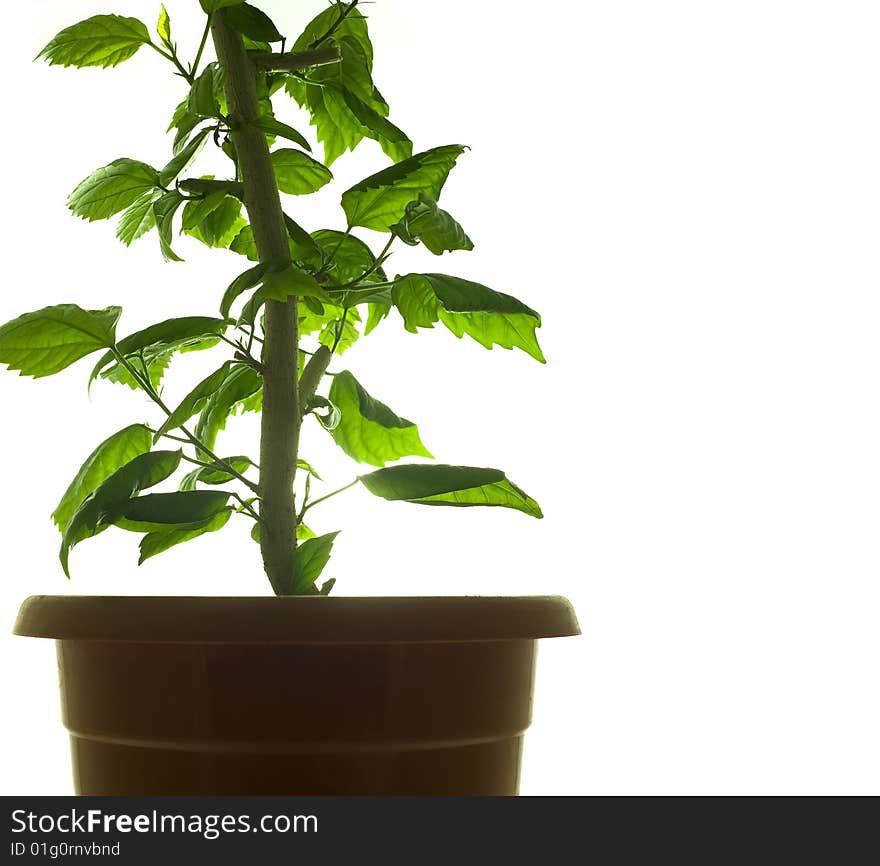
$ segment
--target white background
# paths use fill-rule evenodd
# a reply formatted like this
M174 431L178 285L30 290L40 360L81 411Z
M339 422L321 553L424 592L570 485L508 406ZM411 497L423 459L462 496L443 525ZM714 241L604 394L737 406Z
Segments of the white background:
M379 2L367 7L377 54L375 80L418 150L449 143L469 144L441 199L477 242L477 250L436 259L423 251L401 251L392 269L445 270L515 295L542 312L546 368L519 352L489 351L440 329L409 336L393 317L343 359L373 394L419 424L425 443L443 462L498 466L542 502L545 521L501 510L426 509L383 503L355 490L327 505L315 529L342 529L331 566L343 594L565 594L578 609L583 637L542 643L534 725L527 739L523 794L878 794L880 707L878 696L878 443L880 161L878 9L872 2L647 2ZM158 2L56 1L16 6L3 50L3 281L0 322L50 303L123 304L122 334L171 315L208 314L243 260L181 238L186 264L163 264L153 234L125 250L108 223L86 224L66 212L65 194L89 171L123 155L162 165L171 146L161 133L184 87L149 48L114 70L64 70L29 61L58 29L93 13L115 11L155 22ZM193 543L136 568L136 537L115 530L76 548L69 584L56 563L58 535L47 516L79 464L97 442L129 422L156 418L141 397L106 383L85 393L89 361L40 382L0 375L2 614L8 632L20 600L30 593L259 594L267 590L244 526ZM3 637L2 793L67 793L70 788L66 739L59 724L53 653L50 643ZM288 209L311 228L342 225L337 195L387 162L371 142L333 165L337 180L310 215L292 198ZM305 453L337 483L354 476L320 431L311 433ZM318 1L260 3L290 33L323 5ZM176 38L184 46L197 38L196 0L168 0ZM180 396L213 361L192 355L173 364L168 394ZM255 440L252 420L230 424L229 452ZM278 115L304 129L292 103Z

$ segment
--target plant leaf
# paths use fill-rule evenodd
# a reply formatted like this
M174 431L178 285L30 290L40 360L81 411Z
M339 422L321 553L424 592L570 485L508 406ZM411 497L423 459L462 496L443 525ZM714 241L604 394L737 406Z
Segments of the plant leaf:
M199 131L159 172L159 183L163 186L167 186L183 172L193 161L203 147L211 130L209 126Z
M217 63L208 63L193 83L186 101L186 114L200 119L220 117L223 112L221 103L223 70Z
M183 528L192 528L225 510L231 494L225 491L211 491L199 490L149 494L131 498L112 509L111 522L123 529L139 532L163 531L174 527Z
M451 216L448 212L438 208L437 203L422 192L417 200L409 203L401 220L391 229L392 233L409 245L416 245L420 242L435 255L440 255L445 251L472 250L474 245L462 228Z
M280 41L284 38L279 32L269 16L260 10L245 2L231 5L225 14L226 23L240 34L254 40L270 43Z
M234 6L244 2L244 0L199 0L201 7L206 14L211 14L219 9Z
M115 66L133 56L142 45L150 41L149 31L139 19L110 14L93 16L68 27L58 33L42 50L36 59L45 59L52 65L83 67L95 66L105 68Z
M120 158L97 170L78 184L68 198L68 206L74 214L90 221L105 219L129 207L145 193L158 188L158 172L152 167L142 162L126 158Z
M236 299L244 292L260 284L269 267L268 263L259 263L253 267L246 270L237 276L230 284L224 293L220 306L221 315L225 318L229 317L231 308Z
M338 531L305 540L296 549L294 554L292 584L292 594L301 594L307 592L315 583L329 560L334 540L339 533Z
M79 542L100 532L113 522L115 510L141 491L157 484L171 475L178 468L182 455L182 451L153 451L139 455L118 469L101 483L73 514L64 532L59 556L65 575L69 577L68 559L70 550Z
M231 362L227 361L219 368L196 385L166 419L154 436L154 442L157 442L162 435L185 424L191 417L204 409L210 396L214 394L226 379L229 374Z
M329 270L334 282L338 284L346 284L361 280L363 274L372 269L376 263L376 258L369 246L363 241L353 235L330 229L322 229L313 233L311 237L320 245L333 254ZM385 282L388 278L380 266L365 279L372 282Z
M292 296L303 298L314 298L319 301L330 302L330 298L313 276L306 271L291 264L282 270L272 270L262 276L262 286L251 297L244 307L239 318L239 323L253 323L259 310L267 300L285 301Z
M171 39L171 26L170 17L164 5L165 4L161 4L161 8L156 27L157 33L165 46L171 51L173 47Z
M331 401L327 398L320 395L313 395L308 401L305 407L304 414L313 414L324 428L329 431L333 431L338 425L341 419L341 414L339 408ZM323 408L327 410L326 414L322 415L316 409Z
M384 153L397 163L412 156L412 142L406 134L348 88L331 88L325 86L323 94L329 112L337 118L341 108L340 101L360 125L363 136L376 140L380 145Z
M410 155L405 134L391 124L380 121L388 115L388 106L372 82L373 53L365 18L358 9L352 9L350 4L334 3L310 22L294 45L294 51L302 50L324 37L329 30L333 30L333 40L340 50L341 58L337 63L312 68L308 72L309 85L293 75L288 77L284 87L300 106L308 110L319 141L323 143L325 162L328 166L346 150L353 150L366 136L377 139L385 151L395 159ZM351 94L355 101L346 100L346 93Z
M0 363L7 364L10 370L18 370L20 374L38 378L59 372L92 352L113 346L115 338L115 330L122 307L112 306L102 310L89 311L72 304L62 304L27 313L0 326Z
M153 204L160 194L157 189L146 193L139 198L123 212L117 224L116 235L118 239L128 246L136 239L140 237L155 227L155 214L153 208Z
M294 195L300 195L313 193L328 183L333 177L331 171L325 166L304 152L289 148L282 148L272 152L270 156L279 189L282 192Z
M227 248L246 224L241 216L242 204L240 200L223 192L214 192L202 199L187 202L184 208L182 218L182 230L211 247L218 248Z
M159 236L160 248L163 258L167 261L183 261L172 249L170 245L173 233L173 221L175 213L184 201L183 196L175 190L171 190L163 195L153 203L154 214Z
M311 147L307 139L296 130L288 125L279 121L271 115L263 115L249 123L267 135L280 137L296 143L306 150L311 151Z
M494 291L480 284L459 278L440 274L410 274L396 279L392 291L393 301L403 317L407 331L416 333L419 327L431 327L439 320L459 338L465 333L490 350L494 344L507 349L518 348L543 363L545 359L538 344L535 332L541 323L539 314L511 296Z
M138 563L140 565L149 558L165 551L172 547L190 540L204 534L217 531L226 525L232 513L232 509L226 509L200 523L183 529L173 529L148 533L144 536L139 545L140 553Z
M230 466L240 474L243 474L254 465L253 461L245 456L237 456L224 459L223 463L213 462L208 466L200 466L186 476L179 489L184 490L195 490L197 482L211 485L224 484L234 480L235 476L224 468L224 463Z
M407 204L417 198L420 193L425 193L434 199L438 198L450 171L466 148L461 145L448 145L429 150L402 161L361 181L342 194L342 206L348 220L349 227L360 226L380 231L387 231L404 216Z
M543 517L539 504L506 478L505 474L499 470L482 468L425 464L386 467L358 478L372 494L393 501L404 501L421 504L465 507L474 506L497 506L515 509L537 518Z
M228 418L238 410L248 411L259 407L262 393L263 380L259 373L249 366L236 366L215 393L210 396L201 414L195 430L196 437L210 448L214 448L218 433L224 429Z
M331 433L334 440L347 455L360 462L382 467L388 462L410 455L433 458L422 443L416 425L398 416L384 404L369 395L349 371L342 371L333 377L328 399L339 408L341 415L340 423Z
M120 353L126 357L138 356L142 351L149 365L159 358L190 348L202 348L217 342L219 335L224 334L228 326L226 320L210 317L195 316L169 319L155 324L134 333L120 340L117 346ZM113 362L114 357L112 352L107 352L100 359L90 375L89 384ZM124 381L124 377L119 377L113 381ZM107 370L107 378L112 378Z
M87 497L111 474L134 458L149 451L152 443L152 433L149 428L142 424L133 424L115 433L99 444L86 459L65 492L52 514L53 521L63 534L73 515Z

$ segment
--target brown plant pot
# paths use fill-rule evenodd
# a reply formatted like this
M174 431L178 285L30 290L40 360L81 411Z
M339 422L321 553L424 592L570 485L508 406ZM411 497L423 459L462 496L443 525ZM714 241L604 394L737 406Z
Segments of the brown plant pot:
M580 633L571 605L561 597L348 598L344 597L245 598L33 596L23 603L13 632L20 635L54 638L57 642L63 720L70 733L75 791L87 795L149 794L322 795L510 795L517 794L523 735L530 722L537 639Z

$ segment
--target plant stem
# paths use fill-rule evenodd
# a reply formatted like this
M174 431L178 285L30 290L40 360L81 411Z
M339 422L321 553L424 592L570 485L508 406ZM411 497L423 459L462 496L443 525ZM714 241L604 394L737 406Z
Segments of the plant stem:
M341 55L337 46L328 46L327 47L289 53L256 53L251 56L251 60L257 69L265 71L285 71L290 72L321 65L326 65L341 61Z
M174 64L183 78L191 85L194 83L194 76L183 67L176 55L166 52L154 43L150 41L147 44L155 50L162 56Z
M264 381L260 452L260 514L266 530L260 533L260 545L265 571L276 594L289 593L296 540L297 518L293 486L295 477L301 419L298 402L298 310L296 297L285 301L270 300L266 302L262 371ZM277 185L265 136L251 123L259 117L255 70L244 49L241 36L226 24L224 9L213 14L211 28L218 60L225 72L225 88L231 124L230 138L235 148L243 187L245 205L261 262L290 261L289 244Z
M197 52L196 56L191 67L191 74L194 80L197 75L198 68L207 40L210 31L211 25L212 14L209 14L207 18L205 26Z
M305 514L309 509L349 489L358 483L359 479L357 478L345 486L344 486L309 503L307 503L303 509L301 516Z

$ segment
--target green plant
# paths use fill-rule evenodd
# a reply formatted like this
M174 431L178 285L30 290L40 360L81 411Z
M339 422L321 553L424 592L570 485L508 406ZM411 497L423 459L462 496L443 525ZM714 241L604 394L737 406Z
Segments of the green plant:
M25 376L54 375L89 354L101 352L88 383L99 377L145 391L164 415L160 425L134 424L105 439L85 461L52 515L62 534L61 561L67 575L70 548L112 525L141 533L140 562L177 544L222 528L234 512L251 519L267 575L276 595L314 593L337 532L315 536L303 521L310 509L358 482L380 498L432 505L509 507L540 518L540 506L498 470L424 463L385 466L409 455L430 458L416 427L370 395L348 370L329 371L331 361L397 309L410 333L440 322L458 337L467 334L485 347L517 348L544 362L535 334L540 316L515 298L470 281L438 273L412 273L389 278L384 269L394 242L424 246L435 255L474 247L460 225L435 203L464 146L446 145L413 155L411 140L388 119L388 107L372 81L372 46L357 2L335 2L311 21L288 52L279 30L261 10L238 0L200 0L207 21L192 64L183 63L163 5L154 42L142 21L116 15L98 15L62 30L38 55L53 65L113 67L148 46L168 61L189 87L168 128L174 135L172 157L161 169L133 158L120 158L94 171L73 190L67 203L76 216L97 221L120 214L116 234L125 245L155 229L165 260L180 261L172 246L175 225L209 247L228 248L255 263L233 279L221 297L219 315L168 319L118 339L119 306L91 311L66 303L28 313L0 327L0 361ZM345 229L308 231L283 210L279 191L296 197L313 193L331 180L331 163L365 138L376 140L393 163L342 193ZM376 468L339 490L312 497L319 475L299 454L300 424L312 414L348 456ZM231 355L174 408L164 403L160 383L173 354L216 347ZM230 414L262 410L259 458L219 455L216 441ZM308 112L324 151L324 163L310 156L308 139L276 117L272 101L286 95ZM210 141L231 160L230 179L193 176L189 167ZM145 493L185 465L192 467L175 492ZM354 232L356 228L389 234L378 256ZM209 35L213 37L217 61L202 63Z

